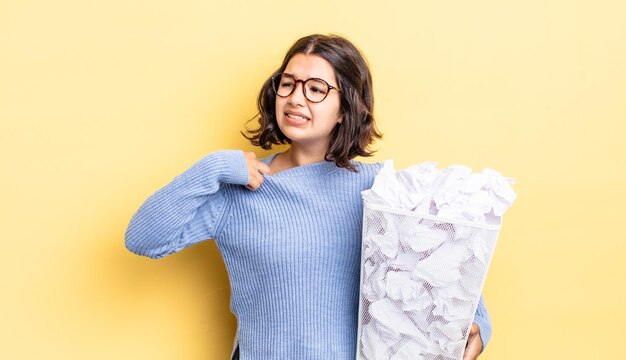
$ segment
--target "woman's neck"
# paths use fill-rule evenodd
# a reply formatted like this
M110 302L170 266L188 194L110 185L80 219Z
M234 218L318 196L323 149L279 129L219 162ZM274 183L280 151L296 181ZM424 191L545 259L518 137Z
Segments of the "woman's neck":
M284 152L282 156L286 164L291 165L290 167L295 167L314 163L324 161L327 150L327 147L311 148L305 148L296 144L292 144L289 149Z
M327 149L325 148L314 149L302 147L292 143L291 147L278 156L270 163L271 173L275 173L296 167L315 163L325 161L325 157Z

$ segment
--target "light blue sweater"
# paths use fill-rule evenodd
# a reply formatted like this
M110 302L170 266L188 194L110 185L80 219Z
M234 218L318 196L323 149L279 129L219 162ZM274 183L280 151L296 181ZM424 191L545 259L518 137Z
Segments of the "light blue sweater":
M361 240L363 215L361 191L371 188L375 176L382 164L369 164L353 161L359 171L355 173L337 166L332 162L321 162L296 167L271 175L264 175L265 181L257 191L246 189L248 174L243 150L221 150L207 155L148 198L133 217L126 232L126 246L131 252L153 258L160 258L207 239L215 239L226 265L231 283L231 309L238 319L237 335L241 360L353 360L356 354ZM474 321L480 326L481 336L485 347L491 335L491 321L481 298ZM269 164L275 154L260 161Z

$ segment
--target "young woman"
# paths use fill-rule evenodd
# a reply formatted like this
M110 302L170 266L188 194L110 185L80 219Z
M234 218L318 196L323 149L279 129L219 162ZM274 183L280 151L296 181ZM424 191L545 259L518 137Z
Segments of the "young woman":
M231 308L237 318L238 327L233 358L261 360L280 359L310 359L331 360L354 359L356 354L362 214L361 191L369 189L382 163L368 164L353 160L357 156L371 156L368 146L381 135L374 125L372 82L367 63L353 44L339 36L311 35L298 40L287 53L282 64L263 85L258 99L259 127L245 136L254 144L268 150L274 144L290 144L289 150L258 160L253 153L236 150L223 150L210 153L151 196L133 216L126 233L126 246L131 252L154 258L160 258L207 239L215 239L227 267L231 284ZM489 340L491 329L490 319L481 299L467 345L466 359L475 359Z

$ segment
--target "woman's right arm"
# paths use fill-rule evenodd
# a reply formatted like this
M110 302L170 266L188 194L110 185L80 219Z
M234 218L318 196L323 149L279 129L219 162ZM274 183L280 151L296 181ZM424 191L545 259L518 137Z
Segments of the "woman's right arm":
M248 154L240 150L221 150L209 154L174 179L168 184L150 196L141 206L131 219L125 234L127 248L133 253L157 259L176 252L201 241L215 237L226 203L223 191L218 191L222 183L245 185L249 184Z

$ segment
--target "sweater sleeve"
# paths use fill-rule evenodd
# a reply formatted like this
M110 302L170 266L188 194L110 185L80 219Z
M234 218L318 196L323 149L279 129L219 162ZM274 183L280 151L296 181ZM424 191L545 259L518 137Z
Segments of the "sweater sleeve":
M220 184L225 183L246 185L248 181L248 173L243 150L220 150L207 155L175 178L168 184L153 194L144 202L131 219L125 234L125 242L127 249L136 254L157 259L176 252L201 241L215 237L226 203L224 192L220 190Z
M483 352L486 347L491 337L492 333L491 319L487 310L483 297L481 296L480 300L475 313L474 321L479 327L479 332L483 345Z

